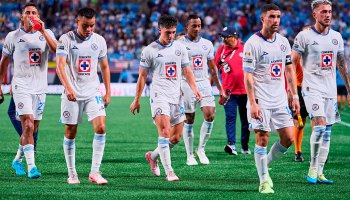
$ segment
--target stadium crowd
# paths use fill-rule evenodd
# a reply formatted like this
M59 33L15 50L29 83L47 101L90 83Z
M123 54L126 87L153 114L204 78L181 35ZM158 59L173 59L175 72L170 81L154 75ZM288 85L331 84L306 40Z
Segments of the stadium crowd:
M203 20L202 36L213 42L215 51L219 46L221 41L217 34L226 26L231 26L238 30L243 41L245 41L255 32L259 30L259 20L260 11L259 6L270 1L244 0L227 0L219 1L203 0L199 1L189 0L152 0L144 1L140 0L124 1L102 0L75 0L71 1L65 0L50 0L48 1L38 1L41 11L41 18L46 22L46 27L52 30L58 39L64 33L70 30L76 29L75 19L78 8L83 7L88 5L96 9L98 14L97 21L96 32L104 36L108 46L108 52L111 71L121 73L126 67L130 73L137 73L139 58L142 48L152 41L154 41L158 34L157 29L157 21L160 15L164 13L168 13L177 17L180 21L177 29L177 33L184 32L184 19L191 13L197 13ZM296 35L304 25L312 23L312 19L308 1L300 0L292 0L288 1L275 1L281 7L282 13L280 33L288 38L291 44ZM343 0L338 0L333 3L333 13L332 28L337 31L341 32L345 42L345 51L347 59L350 54L350 2ZM2 3L0 6L0 52L6 35L6 34L19 26L19 20L21 7L21 3ZM56 61L53 53L49 60Z

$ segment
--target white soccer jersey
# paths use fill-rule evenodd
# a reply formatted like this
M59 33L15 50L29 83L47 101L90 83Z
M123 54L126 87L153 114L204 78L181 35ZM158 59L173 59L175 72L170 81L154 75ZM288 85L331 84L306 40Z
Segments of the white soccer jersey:
M151 96L151 100L156 101L165 101L174 104L180 104L180 96L181 94L180 85L182 74L182 68L189 65L188 53L185 47L177 41L175 41L167 46L162 45L158 40L144 48L141 55L140 66L150 71L153 77L152 80Z
M184 45L185 45L186 49L187 49L190 63L190 65L194 74L196 81L202 81L206 80L209 81L208 68L208 63L207 65L208 60L213 60L214 58L214 50L212 42L208 40L201 37L199 37L197 41L192 41L186 34L186 36L179 39L178 41ZM185 77L183 77L183 80L185 80Z
M253 77L255 82L255 96L258 103L261 108L271 109L283 107L288 105L285 87L285 79L284 74L286 63L290 65L291 48L287 39L281 35L277 33L273 42L268 41L258 32L249 38L244 46L243 65L243 70L247 72L253 73Z
M13 93L17 93L40 94L47 92L47 79L48 63L49 47L43 35L38 31L32 33L26 32L22 29L18 29L11 32L6 36L3 48L3 54L10 57L11 56L13 57L14 67L14 73L12 83L12 89ZM55 42L56 41L55 37L52 31L48 29L45 29Z
M57 48L56 53L57 56L65 56L67 59L67 63L65 69L69 83L73 88L77 96L77 100L85 100L99 93L99 78L97 73L98 63L107 57L107 47L105 39L97 33L94 33L84 40L79 37L76 31L70 31L60 37Z
M302 31L298 34L296 38L292 49L302 55L303 65L302 63L304 76L303 80L302 85L303 90L311 94L320 95L327 98L336 98L337 94L336 79L336 70L337 56L340 54L344 54L344 43L341 34L331 29L330 28L327 34L319 34L313 26L312 28Z

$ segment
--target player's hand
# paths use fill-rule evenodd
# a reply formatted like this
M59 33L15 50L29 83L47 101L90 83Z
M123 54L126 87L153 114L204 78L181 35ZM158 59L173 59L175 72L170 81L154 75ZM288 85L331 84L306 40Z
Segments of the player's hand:
M288 100L288 104L289 108L292 108L293 100L293 96L290 90L288 90L287 93Z
M1 84L0 87L0 103L1 105L4 101L4 96L1 88Z
M293 113L299 114L300 112L300 106L299 99L293 99L292 102L292 109Z
M262 117L262 113L260 108L258 104L256 103L255 103L251 105L250 108L250 113L252 118L255 119L261 119Z
M42 34L45 30L45 24L39 17L35 16L35 20L38 21L41 25L41 29L39 30Z
M105 108L107 108L107 107L110 103L110 94L105 94L105 96L103 98Z
M135 114L135 110L136 110L138 114L140 110L140 105L139 101L134 100L131 104L130 107L130 111L134 116Z
M194 92L194 94L196 98L196 99L199 103L202 99L202 96L200 92L197 90L198 91Z
M71 101L75 102L76 100L76 95L74 91L70 88L66 88L68 89L65 89L65 92L67 97L69 101Z

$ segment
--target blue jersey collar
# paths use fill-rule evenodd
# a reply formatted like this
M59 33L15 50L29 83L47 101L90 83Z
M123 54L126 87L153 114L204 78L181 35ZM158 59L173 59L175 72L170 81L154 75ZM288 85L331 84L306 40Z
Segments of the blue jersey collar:
M330 28L328 28L328 32L325 34L323 34L317 31L317 29L313 26L310 28L315 32L320 35L325 36L329 34Z
M74 32L74 33L80 40L85 41L89 40L93 34L93 33L88 36L87 38L83 39L78 35L77 30L72 31Z
M156 41L156 43L157 43L163 47L170 47L174 44L173 43L172 41L169 45L163 45L159 40L158 38Z
M194 43L196 43L200 41L201 37L199 35L197 40L191 40L188 36L188 34L186 34L185 37L186 39Z
M277 34L276 33L273 41L269 41L262 35L260 31L259 30L256 34L264 40L269 43L273 43L277 40L276 39Z

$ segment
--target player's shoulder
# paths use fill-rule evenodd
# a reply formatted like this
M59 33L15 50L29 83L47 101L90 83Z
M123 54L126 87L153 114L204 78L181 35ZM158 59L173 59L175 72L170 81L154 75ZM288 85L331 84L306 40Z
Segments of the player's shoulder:
M184 48L185 49L186 48L184 44L177 40L176 40L174 41L173 42L173 46L176 47Z
M289 44L289 42L287 38L279 33L276 33L276 40L280 40L284 42Z
M256 33L255 33L249 37L245 44L245 46L252 46L256 45L256 44L261 42L263 41L261 37Z
M342 38L342 37L341 33L335 30L331 29L329 30L329 34L335 35L336 36Z
M213 43L209 40L205 38L201 37L200 40L200 41L203 45L212 46L213 46Z
M19 29L15 29L17 30L10 31L7 35L6 37L9 38L13 38L14 39L19 35L21 34L21 30Z
M92 36L93 37L94 37L99 40L105 40L105 38L101 35L97 33L93 33Z
M69 32L62 34L59 39L60 41L65 40L75 40L75 35L73 31L69 31Z

